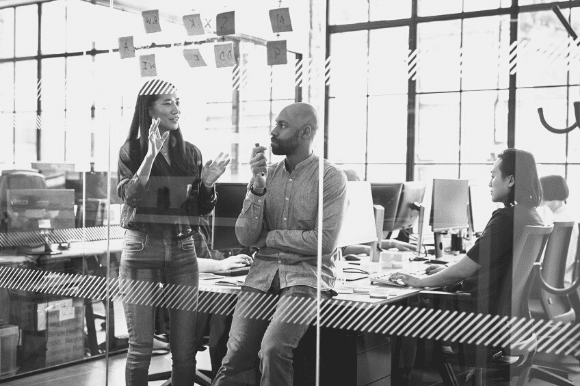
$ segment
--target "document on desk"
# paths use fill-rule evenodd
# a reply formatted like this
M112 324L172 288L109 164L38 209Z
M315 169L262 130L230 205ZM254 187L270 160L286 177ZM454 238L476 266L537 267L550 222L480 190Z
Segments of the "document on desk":
M221 279L225 278L225 277L221 275L217 275L213 273L203 272L201 273L199 273L199 280L208 280L217 279Z
M235 278L226 278L219 280L214 283L215 285L234 286L240 286L244 284L244 280L242 280Z
M397 289L385 288L376 288L371 291L369 295L370 295L370 298L380 298L385 299L398 296L400 294L398 290Z

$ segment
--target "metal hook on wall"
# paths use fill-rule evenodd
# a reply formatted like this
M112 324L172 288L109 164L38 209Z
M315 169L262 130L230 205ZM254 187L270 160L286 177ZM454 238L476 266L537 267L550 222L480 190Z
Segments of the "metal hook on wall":
M574 102L573 105L574 107L575 123L569 127L562 129L557 129L548 124L544 117L543 108L538 108L538 112L540 120L543 126L549 131L556 134L565 134L571 131L580 126L580 102ZM570 36L573 38L577 45L579 44L578 40L578 36L575 32L570 24L566 19L558 6L554 6L552 9Z

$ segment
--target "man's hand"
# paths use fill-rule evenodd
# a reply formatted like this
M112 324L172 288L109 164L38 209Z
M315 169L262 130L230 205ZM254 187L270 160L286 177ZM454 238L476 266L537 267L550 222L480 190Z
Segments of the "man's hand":
M268 148L261 146L252 148L252 155L250 160L250 164L252 173L252 183L254 187L260 189L265 188L266 183L267 169L267 160L264 151Z
M268 235L269 231L263 228L259 237L251 246L251 247L260 248L265 248L266 246L266 239Z

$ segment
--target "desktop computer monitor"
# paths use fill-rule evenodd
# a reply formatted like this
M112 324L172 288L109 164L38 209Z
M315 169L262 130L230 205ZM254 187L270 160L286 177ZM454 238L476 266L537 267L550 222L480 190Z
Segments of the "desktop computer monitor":
M107 188L109 173L107 172L81 172L67 171L64 188L69 189L74 189L75 195L75 200L78 205L82 205L83 193L83 188L86 182L85 199L98 199L107 200ZM118 178L116 173L110 173L110 196L111 204L122 204L122 200L118 197L117 190Z
M394 225L395 229L399 229L399 235L397 238L402 241L409 242L409 232L418 220L417 239L417 250L420 255L423 242L423 230L424 210L423 201L427 184L420 182L405 182L403 185L397 211L396 219Z
M449 231L469 228L468 210L469 196L468 180L433 179L433 184L432 203L430 215L430 224L435 236L435 249L437 257L443 257L443 249L441 237L441 233Z
M498 204L492 202L491 199L489 187L485 185L470 184L469 189L469 222L470 228L473 234L478 235L482 233L490 219L494 211L499 208Z
M426 184L419 182L404 182L397 212L395 224L394 225L395 229L407 229L412 227L417 220L420 212L420 206L422 204L426 188Z
M247 191L247 183L217 183L215 187L218 198L213 214L211 227L212 231L211 244L211 248L215 250L226 250L231 249L244 248L239 242L235 233L235 225L238 217L242 210L243 204Z
M383 232L391 232L398 228L395 227L395 221L397 217L397 211L399 207L399 202L403 188L403 183L371 183L371 188L372 200L374 205L381 205L384 209Z
M372 242L377 241L377 232L374 219L373 203L371 191L371 183L363 181L347 181L347 206L341 229L337 246L341 247Z
M68 189L20 189L16 190L8 190L7 194L8 202L7 213L8 211L8 232L33 231L52 229L71 229L75 227L74 206L74 190Z

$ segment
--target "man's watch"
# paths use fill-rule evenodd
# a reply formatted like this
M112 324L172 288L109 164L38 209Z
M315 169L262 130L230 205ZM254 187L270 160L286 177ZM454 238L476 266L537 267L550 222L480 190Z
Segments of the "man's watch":
M260 193L255 190L255 189L254 185L251 185L250 188L251 193L257 196L264 196L266 193L266 189L265 187L261 189L263 191ZM257 187L256 189L258 189Z

